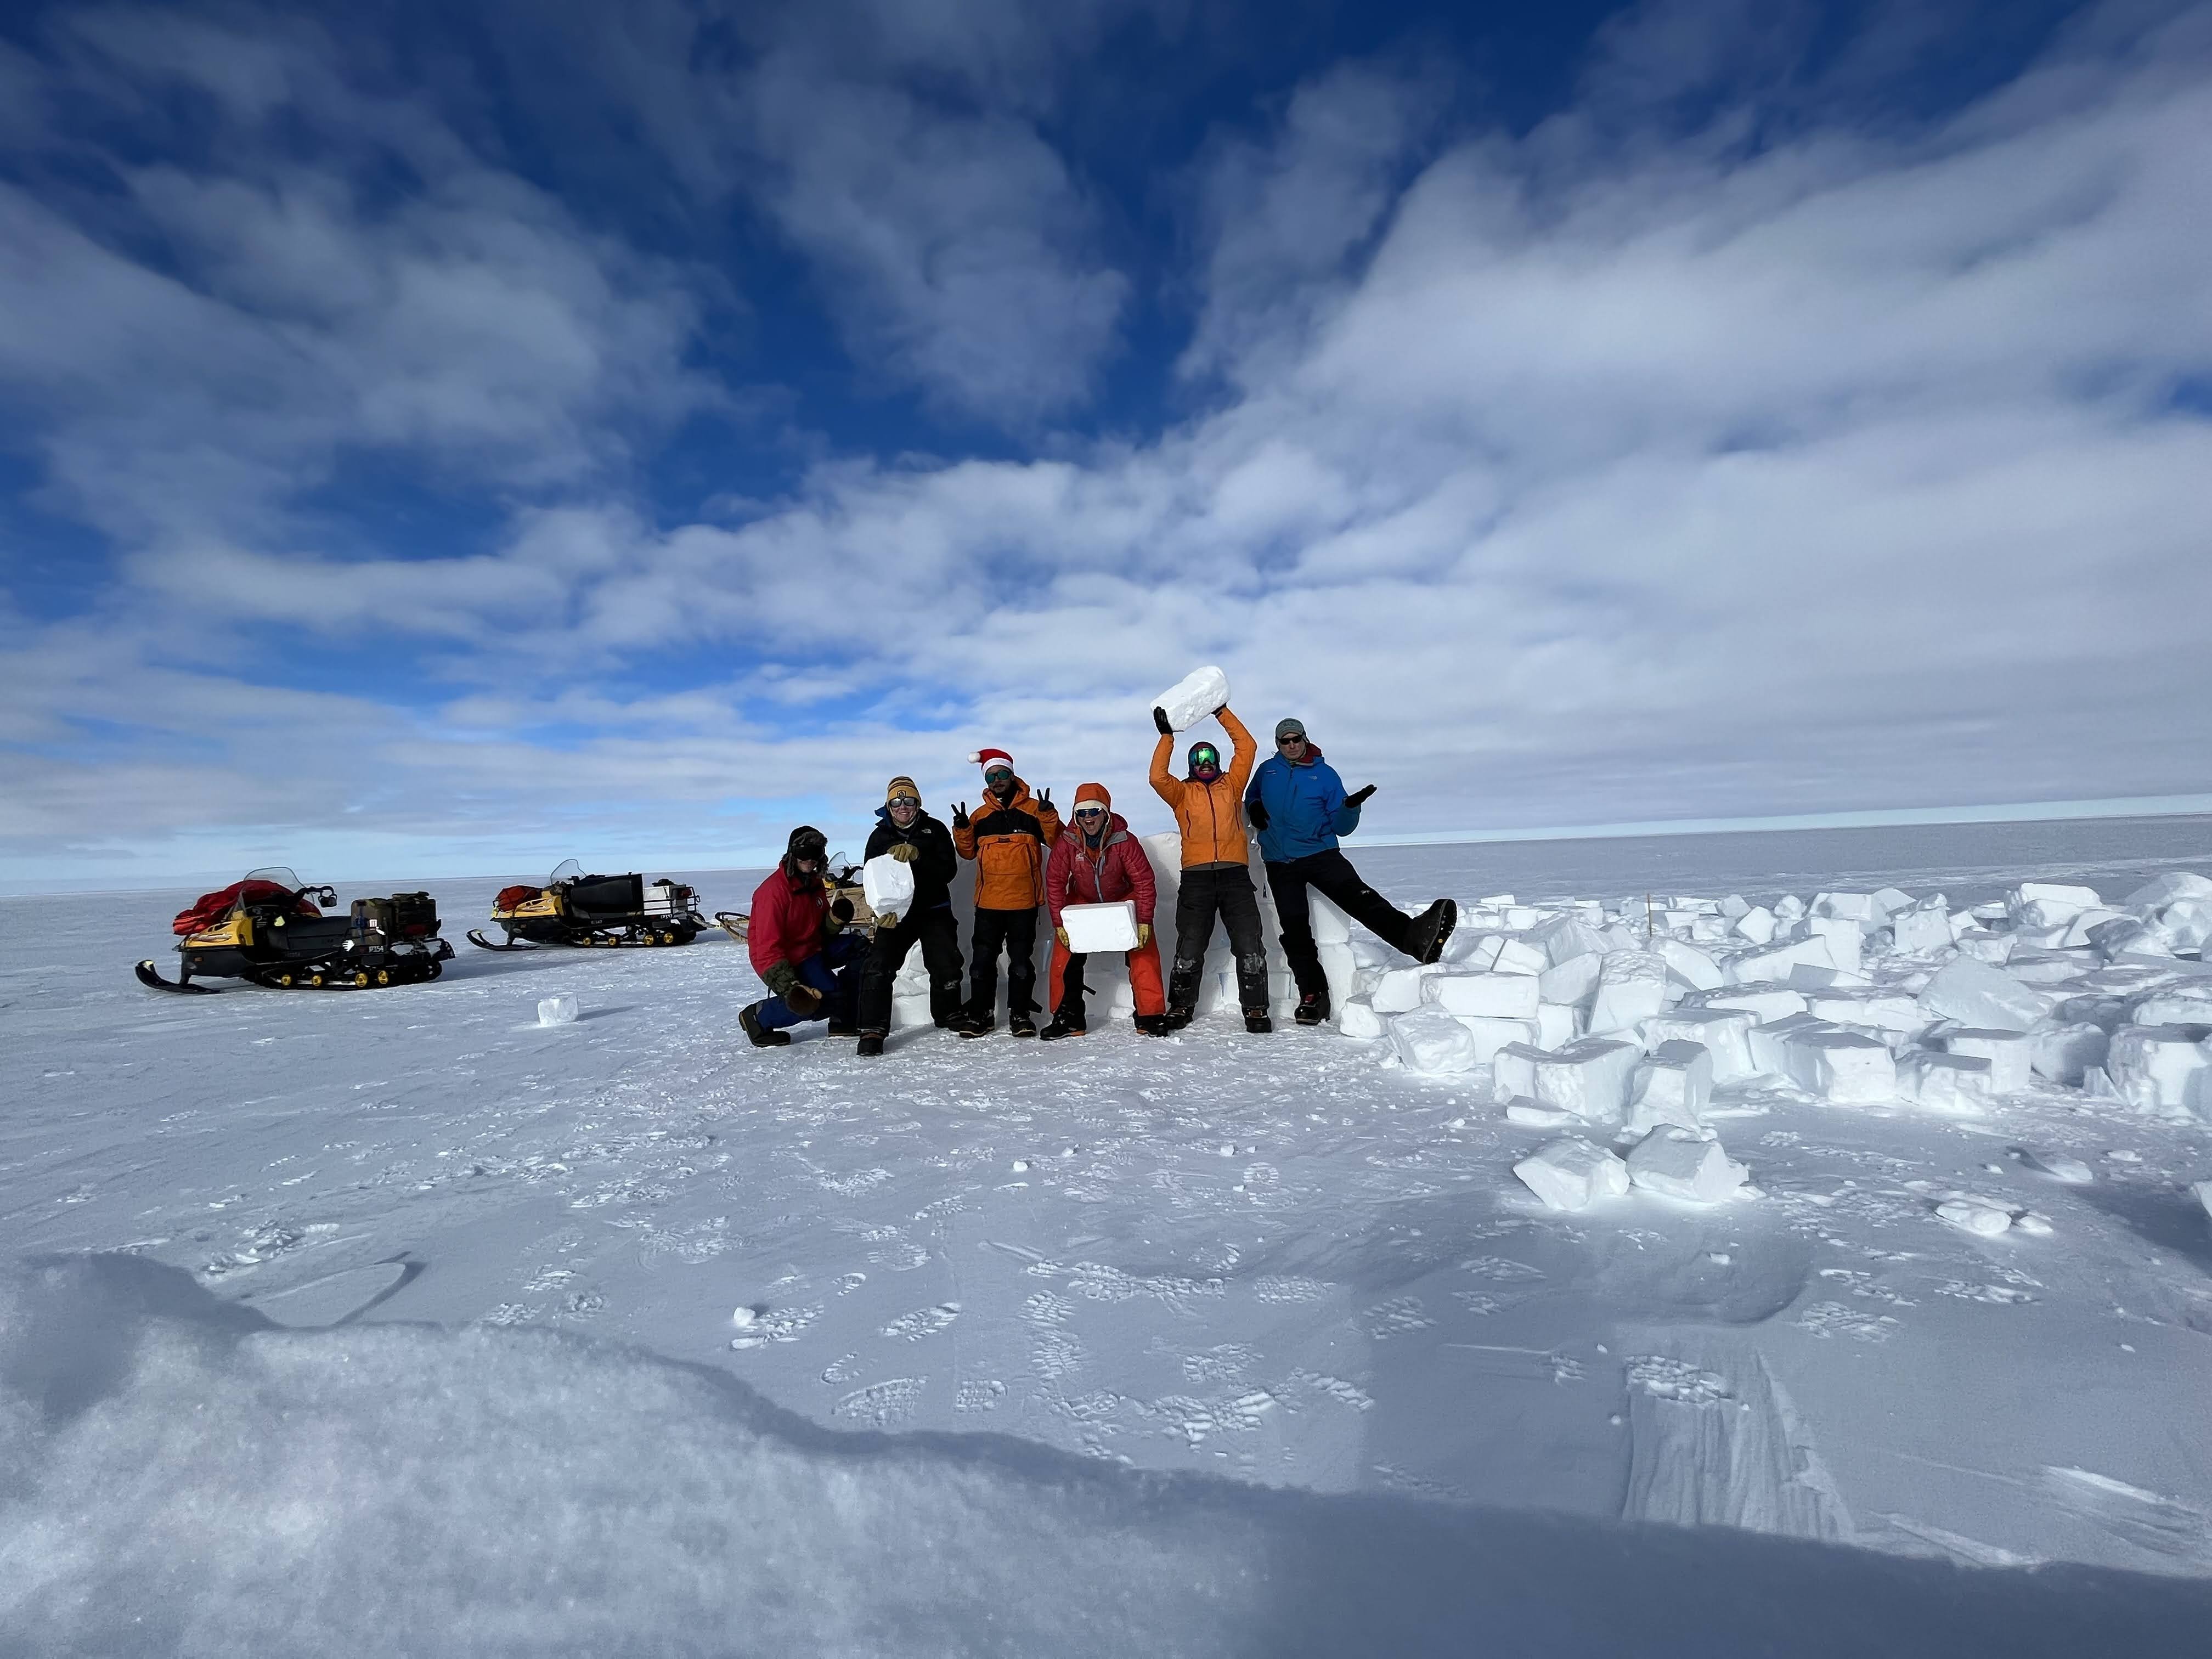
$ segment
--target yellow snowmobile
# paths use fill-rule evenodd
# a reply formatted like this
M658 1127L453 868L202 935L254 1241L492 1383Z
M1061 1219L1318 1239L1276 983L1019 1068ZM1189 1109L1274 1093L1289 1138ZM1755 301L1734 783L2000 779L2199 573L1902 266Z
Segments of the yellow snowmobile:
M506 943L495 943L477 929L466 935L471 943L489 951L520 951L544 945L609 947L675 945L690 943L708 924L697 910L694 889L663 878L648 884L637 872L612 876L587 874L573 858L557 867L543 887L520 884L502 889L495 900L490 919L505 931Z
M152 958L137 964L137 978L150 988L176 993L215 994L213 988L192 982L195 976L237 978L269 988L372 988L436 979L453 948L441 938L434 900L422 892L354 901L346 915L325 915L323 908L337 903L333 888L302 884L290 868L270 866L251 872L238 883L204 896L173 920L180 960L177 981L164 979Z

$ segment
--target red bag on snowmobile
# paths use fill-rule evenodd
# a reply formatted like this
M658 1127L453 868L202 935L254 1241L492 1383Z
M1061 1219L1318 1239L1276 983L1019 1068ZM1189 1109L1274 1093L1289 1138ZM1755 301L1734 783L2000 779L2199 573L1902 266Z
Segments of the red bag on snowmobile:
M182 937L205 930L220 923L239 901L252 902L283 896L289 890L275 883L256 880L240 882L201 896L191 908L178 914L173 922L173 933ZM303 896L296 905L295 914L306 917L319 917L321 912Z
M501 889L495 897L494 906L495 911L511 912L521 904L541 896L544 890L538 887L526 884L516 884Z

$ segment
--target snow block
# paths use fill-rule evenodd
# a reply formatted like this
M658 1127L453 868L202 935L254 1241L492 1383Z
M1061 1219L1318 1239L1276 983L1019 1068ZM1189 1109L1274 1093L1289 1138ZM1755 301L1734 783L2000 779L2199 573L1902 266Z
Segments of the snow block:
M2051 1005L2048 1000L2003 970L1969 957L1961 956L1940 969L1920 994L1921 1004L1932 1012L1970 1026L2026 1030L2045 1017Z
M2130 1010L2130 1022L2136 1024L2203 1027L2212 1030L2212 981L2171 986L2142 997Z
M1134 902L1127 900L1101 903L1064 906L1060 924L1068 934L1068 950L1074 954L1104 953L1122 954L1138 948Z
M1931 1023L1929 1012L1916 999L1901 992L1845 987L1835 987L1806 993L1807 1012L1829 1022L1915 1036L1926 1030Z
M1573 1112L1590 1123L1612 1127L1625 1121L1629 1093L1641 1052L1634 1044L1595 1037L1583 1039L1542 1054L1534 1064L1533 1086L1527 1091L1542 1103ZM1500 1051L1501 1055L1519 1049L1517 1043Z
M2030 882L2009 890L2005 902L2016 927L2044 928L2069 924L2084 909L2102 906L2102 899L2094 890L2085 886Z
M1474 1038L1460 1021L1437 1009L1421 1009L1393 1016L1388 1022L1389 1036L1395 1051L1407 1070L1431 1074L1462 1073L1474 1070L1479 1063Z
M1939 895L1891 916L1894 947L1898 951L1914 954L1930 953L1950 947L1954 942L1949 915L1943 896Z
M1596 994L1603 958L1600 954L1577 956L1546 970L1537 977L1540 1001L1587 1008Z
M1887 913L1872 895L1841 892L1822 892L1816 895L1808 913L1813 919L1846 919L1856 924L1862 933L1871 932L1881 925Z
M1433 975L1432 968L1419 966L1389 969L1382 975L1370 995L1376 1013L1385 1016L1408 1013L1423 1006L1425 983Z
M2179 900L2212 899L2212 879L2192 873L2178 872L2163 874L2127 896L2119 903L2124 910L2143 908L2161 908Z
M2200 1204L2205 1210L2209 1217L2212 1217L2212 1179L2192 1183L2191 1189Z
M1197 669L1156 700L1152 706L1163 709L1170 726L1179 733L1215 713L1229 702L1230 688L1225 672L1215 665Z
M1784 1046L1786 1073L1799 1087L1838 1104L1871 1103L1892 1100L1897 1094L1897 1066L1888 1047L1875 1037L1830 1027L1795 1032Z
M1572 1130L1581 1127L1581 1121L1572 1114L1539 1105L1528 1100L1516 1100L1507 1104L1505 1116L1507 1122L1521 1127L1540 1128L1553 1131Z
M1955 1054L1916 1050L1901 1056L1896 1066L1898 1094L1924 1108L1954 1116L1980 1115L1993 1093L1992 1065L1987 1059Z
M862 869L863 894L867 905L878 917L895 919L904 915L912 904L916 891L913 867L886 853L867 860Z
M1654 1128L1629 1154L1626 1166L1634 1185L1667 1197L1699 1204L1721 1203L1735 1194L1748 1177L1747 1167L1729 1158L1719 1142L1674 1128Z
M537 1006L538 1024L548 1027L574 1023L580 1018L580 1008L577 997L564 994L539 1000Z
M2091 1022L2045 1024L2029 1031L2032 1070L2047 1080L2071 1087L2081 1087L2089 1069L2104 1066L2111 1041L2103 1028Z
M2124 915L2106 920L2086 930L2082 940L2108 963L2116 962L2124 956L2170 956L2173 953L2169 938L2161 925Z
M1810 936L1746 951L1730 960L1724 969L1729 984L1788 981L1792 969L1798 964L1831 969L1837 966L1826 938Z
M1577 1136L1553 1141L1513 1166L1514 1174L1551 1210L1580 1211L1600 1199L1624 1195L1630 1188L1629 1167L1609 1151Z
M1586 1027L1583 1011L1571 1006L1546 1002L1538 1006L1536 1024L1538 1045L1547 1048L1556 1048L1585 1034Z
M2087 1184L2095 1182L2095 1173L2087 1164L2069 1155L2050 1151L2031 1148L2025 1151L2026 1159L2033 1167L2058 1180L2074 1184Z
M1644 1021L1638 1033L1647 1049L1656 1054L1664 1045L1685 1042L1703 1047L1711 1057L1712 1082L1717 1085L1740 1081L1756 1074L1750 1051L1749 1034L1758 1022L1749 1012L1717 1008L1681 1006Z
M1712 956L1692 944L1671 939L1656 941L1654 950L1677 981L1689 989L1699 991L1718 989L1724 982L1724 975Z
M1493 1092L1497 1098L1535 1097L1535 1064L1550 1057L1551 1050L1515 1042L1498 1051L1492 1058Z
M2106 1068L2121 1097L2139 1111L2203 1111L2206 1073L2212 1070L2212 1054L2191 1027L2167 1025L2132 1025L2122 1028L2112 1036Z
M1808 936L1826 940L1830 966L1841 972L1856 973L1862 968L1866 931L1861 923L1854 918L1814 916L1808 920Z
M1387 1028L1367 999L1356 997L1346 1000L1337 1010L1339 1031L1346 1036L1364 1039L1382 1038L1386 1035Z
M1477 1065L1492 1065L1499 1051L1506 1046L1515 1044L1533 1045L1540 1042L1539 1025L1533 1020L1515 1018L1454 1015L1474 1042Z
M2212 899L2182 899L2166 906L2160 916L2160 926L2172 950L2179 951L2203 951L2212 936Z
M1774 912L1764 907L1752 907L1734 919L1734 932L1753 945L1763 945L1771 942L1777 930L1778 923Z
M1427 1001L1455 1016L1534 1021L1539 1003L1539 980L1528 975L1492 973L1439 975L1430 979L1424 988Z
M1836 1030L1831 1024L1802 1011L1756 1026L1748 1033L1748 1044L1756 1073L1787 1077L1790 1073L1789 1042L1795 1036L1808 1031Z
M1559 916L1530 929L1524 936L1524 943L1543 952L1547 968L1555 968L1578 957L1603 954L1607 945L1597 932L1573 916Z
M1955 942L1960 953L1996 966L2001 966L2008 962L2018 943L2016 937L2010 933L1994 933L1977 928L1955 934Z
M1710 1052L1700 1044L1674 1040L1662 1045L1638 1065L1632 1085L1632 1103L1627 1131L1632 1133L1645 1133L1665 1124L1695 1133L1702 1127L1703 1114L1710 1102L1714 1067Z
M2012 1218L2006 1210L1972 1199L1951 1199L1938 1204L1936 1212L1937 1216L1950 1224L1980 1237L1994 1237L2001 1235L2010 1229Z
M1654 952L1616 951L1602 957L1599 985L1592 1006L1589 1030L1599 1035L1630 1030L1668 1006L1666 960Z
M1731 988L1720 994L1709 994L1698 1000L1698 1005L1708 1009L1747 1012L1759 1023L1772 1023L1807 1012L1804 994L1785 986L1763 984L1747 984Z
M1952 1054L1984 1060L1990 1062L1992 1091L1998 1095L2027 1090L2032 1081L2033 1044L2025 1032L1966 1027L1948 1030L1943 1037L1944 1050Z

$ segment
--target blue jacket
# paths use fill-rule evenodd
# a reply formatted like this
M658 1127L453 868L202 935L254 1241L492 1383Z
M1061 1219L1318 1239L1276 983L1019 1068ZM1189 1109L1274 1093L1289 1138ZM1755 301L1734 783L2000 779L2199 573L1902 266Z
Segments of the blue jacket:
M1259 801L1266 809L1269 823L1260 834L1263 859L1269 863L1286 861L1336 848L1339 836L1354 833L1360 820L1360 808L1347 805L1341 780L1316 749L1310 747L1304 763L1293 766L1279 752L1267 758L1255 769L1246 793L1246 802Z

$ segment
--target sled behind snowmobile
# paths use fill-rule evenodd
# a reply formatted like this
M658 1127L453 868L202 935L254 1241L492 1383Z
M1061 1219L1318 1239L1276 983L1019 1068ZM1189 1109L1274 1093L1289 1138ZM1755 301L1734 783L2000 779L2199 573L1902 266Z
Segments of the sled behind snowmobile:
M841 901L849 907L849 914L839 920L838 931L872 938L878 920L866 899L859 865L851 864L844 853L833 855L823 882L835 915L836 907ZM749 936L750 913L719 910L713 919L733 939L744 943Z
M441 936L435 903L427 893L407 893L354 901L345 915L324 913L337 902L333 888L302 884L289 867L258 869L231 886L204 896L173 920L179 959L177 980L162 977L154 959L141 960L134 970L142 985L167 992L205 994L214 990L195 978L234 978L269 988L366 989L436 979L453 950Z
M478 929L467 934L471 943L489 951L515 951L550 945L590 947L658 946L689 944L708 924L697 910L695 890L663 878L649 884L635 872L615 876L587 874L577 860L568 860L557 867L543 887L520 884L503 889L495 899L490 919L504 931L505 942L494 942Z

